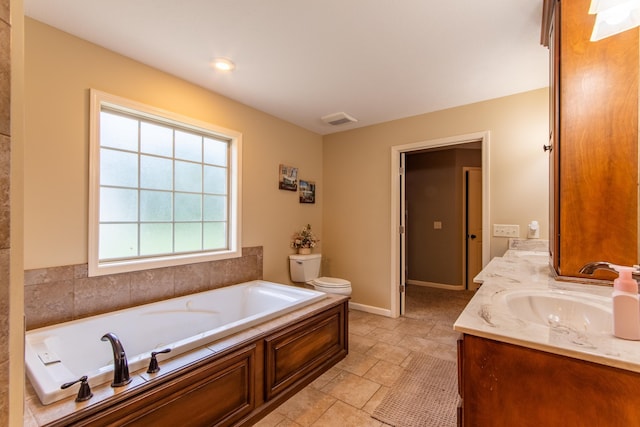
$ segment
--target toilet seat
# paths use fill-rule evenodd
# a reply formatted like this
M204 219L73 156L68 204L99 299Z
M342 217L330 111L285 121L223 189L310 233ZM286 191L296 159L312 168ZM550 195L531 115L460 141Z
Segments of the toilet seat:
M350 287L351 283L348 281L343 279L330 277L320 277L312 280L313 284L321 287L330 288L343 288Z

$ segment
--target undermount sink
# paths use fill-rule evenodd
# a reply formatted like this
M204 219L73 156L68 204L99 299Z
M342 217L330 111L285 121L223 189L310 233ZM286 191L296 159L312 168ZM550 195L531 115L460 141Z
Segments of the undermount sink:
M549 290L515 290L504 292L501 296L512 314L522 320L554 328L567 328L582 332L600 333L609 334L612 330L612 317L611 298L578 292Z

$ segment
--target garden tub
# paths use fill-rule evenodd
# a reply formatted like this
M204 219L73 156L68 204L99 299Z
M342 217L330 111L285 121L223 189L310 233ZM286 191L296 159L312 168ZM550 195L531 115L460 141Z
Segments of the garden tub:
M28 331L25 336L25 355L26 373L41 402L46 405L77 393L77 386L62 390L61 385L87 375L92 386L113 381L113 353L110 343L100 339L108 332L114 333L120 340L126 353L131 373L148 366L151 352L169 348L172 352L157 356L166 358L173 357L290 312L326 297L323 292L257 280L240 284L135 307Z

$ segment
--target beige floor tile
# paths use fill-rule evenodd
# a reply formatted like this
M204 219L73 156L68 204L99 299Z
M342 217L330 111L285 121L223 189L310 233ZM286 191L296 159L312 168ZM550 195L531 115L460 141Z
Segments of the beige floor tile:
M288 419L294 421L302 426L311 426L337 399L312 387L306 387L281 405L274 411Z
M356 319L358 320L349 321L349 330L350 334L365 336L377 327L372 324L365 319Z
M275 426L276 427L305 427L293 421L288 419L285 419Z
M363 407L381 386L379 384L348 372L343 372L323 388L322 391L358 409Z
M384 386L391 387L397 379L404 371L402 367L396 364L393 364L383 360L380 360L377 364L370 369L364 376L364 378L368 379Z
M378 342L373 338L350 334L349 337L349 351L353 351L363 353L365 353Z
M401 317L397 318L390 318L377 315L371 315L371 317L365 319L368 323L382 329L393 330L400 324L404 322L405 318Z
M366 355L378 358L379 359L387 361L394 364L399 365L403 362L406 357L410 354L410 350L406 349L406 348L381 342L377 342L372 348L367 351Z
M374 339L379 342L384 342L388 344L394 345L399 343L403 339L403 335L395 331L381 328L376 328L367 334L366 337Z
M342 370L336 366L334 366L313 381L309 386L319 390L327 384L337 376Z
M428 337L434 327L436 322L432 320L428 320L406 319L403 323L399 324L394 331L398 334L420 337L424 338Z
M254 424L254 427L275 427L287 418L282 414L274 411L267 415L266 417Z
M340 362L335 366L341 369L352 373L357 375L362 376L380 360L355 351L350 351L346 358Z
M327 410L317 422L313 424L313 427L374 427L383 426L383 424L373 418L367 413L338 400L332 407Z
M362 410L370 414L372 414L378 406L382 401L390 389L389 387L381 386L372 397L364 406Z
M436 355L440 352L444 351L449 349L453 345L442 344L444 343L436 341L429 338L424 338L412 336L405 336L401 343L399 345L410 350L414 352L418 352Z

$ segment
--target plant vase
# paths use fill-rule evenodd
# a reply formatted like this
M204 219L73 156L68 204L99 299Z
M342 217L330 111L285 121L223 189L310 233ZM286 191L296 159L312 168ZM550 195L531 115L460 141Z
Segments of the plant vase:
M302 248L298 248L298 254L302 255L306 255L311 254L311 248L304 248L300 247Z

